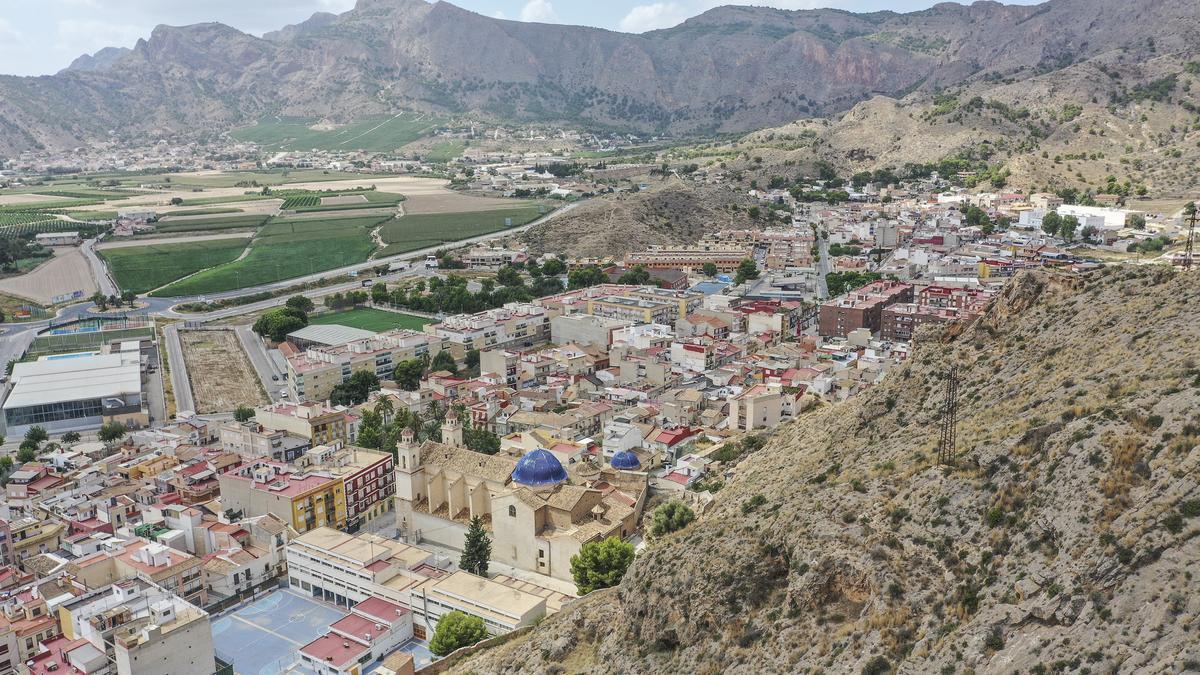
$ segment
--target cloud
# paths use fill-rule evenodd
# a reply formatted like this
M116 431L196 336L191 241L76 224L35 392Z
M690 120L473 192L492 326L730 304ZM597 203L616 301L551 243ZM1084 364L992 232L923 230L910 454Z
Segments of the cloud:
M520 15L520 20L526 22L553 23L557 23L559 18L552 4L549 0L529 0L522 9Z
M635 6L630 11L620 22L619 29L624 32L633 33L641 33L675 26L687 19L690 13L685 7L675 2L661 2L652 4Z
M57 35L60 50L73 50L80 53L91 53L105 47L115 46L132 47L140 38L149 34L149 27L114 23L102 20L82 19L65 19L58 22Z

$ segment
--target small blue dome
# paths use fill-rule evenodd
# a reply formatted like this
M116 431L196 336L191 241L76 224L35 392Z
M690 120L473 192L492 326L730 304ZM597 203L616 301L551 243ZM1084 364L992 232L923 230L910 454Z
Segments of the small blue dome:
M558 484L567 480L567 473L557 458L548 450L539 448L532 451L520 458L512 474L512 479L519 484L531 487L540 487Z
M640 462L637 456L632 451L623 451L615 453L610 463L612 468L622 470L635 470L640 468Z

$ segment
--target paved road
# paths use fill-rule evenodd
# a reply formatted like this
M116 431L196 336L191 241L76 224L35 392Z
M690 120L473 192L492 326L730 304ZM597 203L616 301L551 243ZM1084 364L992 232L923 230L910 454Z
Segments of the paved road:
M818 299L824 301L829 299L829 293L827 280L827 276L830 272L830 260L829 241L827 237L823 237L819 239L819 253L820 257L817 264Z
M80 248L87 260L100 291L106 296L119 295L118 287L108 271L107 267L94 250L99 239L91 239L85 241Z
M175 401L176 412L195 411L194 399L179 337L177 323L165 327L164 332L168 361Z
M277 370L273 361L269 356L262 340L253 332L249 326L237 326L235 331L241 344L260 380L270 400L275 402L285 398L279 394L284 385L283 377Z

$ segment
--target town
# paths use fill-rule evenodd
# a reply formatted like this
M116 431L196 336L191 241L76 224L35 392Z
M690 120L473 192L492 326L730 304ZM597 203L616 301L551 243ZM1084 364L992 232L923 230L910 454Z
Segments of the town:
M461 646L530 626L596 587L609 586L622 570L584 569L603 554L625 556L703 513L742 460L782 423L869 390L902 364L927 325L970 324L1015 272L1039 266L1081 271L1097 264L1074 255L1046 222L1069 220L1097 245L1120 249L1150 237L1175 236L1184 224L1105 207L1066 206L1054 195L940 193L936 179L925 186L868 185L841 203L801 203L785 191L753 191L763 208L786 214L760 229L718 231L688 245L651 247L614 259L537 256L501 231L494 240L363 273L355 291L281 297L248 325L180 324L137 311L111 311L52 324L13 360L3 406L6 435L21 442L16 458L3 457L6 495L0 529L4 672L189 672L209 662L243 672L279 672L294 666L327 673L414 672ZM227 335L233 350L210 362L192 360L195 345ZM497 303L498 288L527 299ZM488 308L457 314L442 310L455 306Z

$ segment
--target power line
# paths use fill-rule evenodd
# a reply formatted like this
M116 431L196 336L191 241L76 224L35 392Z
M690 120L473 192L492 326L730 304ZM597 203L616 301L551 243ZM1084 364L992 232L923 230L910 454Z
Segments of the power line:
M945 466L954 466L956 459L957 397L959 381L959 367L955 364L949 371L946 383L946 395L942 410L940 435L938 451L938 464Z

